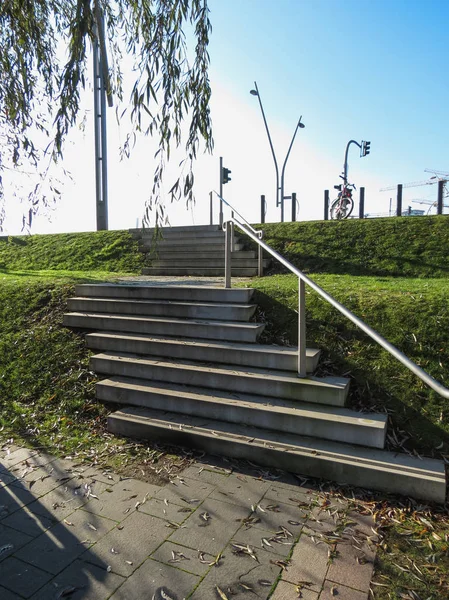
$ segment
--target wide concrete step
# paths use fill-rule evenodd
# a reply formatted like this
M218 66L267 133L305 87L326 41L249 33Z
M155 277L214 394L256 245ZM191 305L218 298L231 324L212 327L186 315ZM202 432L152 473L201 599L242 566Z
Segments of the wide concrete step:
M116 377L96 383L96 395L99 400L149 408L222 421L299 435L309 436L378 448L384 448L387 416L383 415L358 413L344 408L326 407L252 395L229 393L222 391L212 391L199 387L183 386L170 383L166 384L122 377Z
M193 259L190 257L186 257L181 260L175 260L166 257L153 259L151 261L151 266L157 268L169 267L188 268L193 266L196 268L219 268L224 269L225 265L224 255L220 258L214 258L204 257L200 259ZM231 267L244 268L249 268L258 269L258 263L257 259L247 259L233 258L231 262ZM268 260L263 260L263 266L267 267L269 263Z
M223 276L225 271L224 267L197 267L193 265L189 267L179 267L175 266L171 267L147 267L142 270L143 275L164 276L202 276L206 277ZM233 277L255 277L258 273L257 268L243 268L232 265L231 272Z
M153 228L146 228L130 229L129 232L134 235L140 236L145 235L149 235L153 236L155 233L160 234L169 235L173 233L186 232L188 233L193 231L194 232L216 231L221 229L219 225L184 225L186 226L162 227L157 229Z
M72 312L64 315L62 324L68 327L93 330L130 332L135 333L141 333L179 338L180 337L233 341L254 343L264 328L264 324L250 323L217 321L187 320L174 318L125 316L104 314Z
M140 239L145 242L152 242L154 241L159 244L165 242L175 243L177 241L196 240L198 244L207 243L215 243L216 240L221 241L225 239L225 234L223 230L207 231L183 231L181 232L169 230L163 230L161 237L155 237L150 234L143 234Z
M253 394L334 406L344 406L349 386L349 380L341 377L331 377L319 378L313 377L299 378L290 372L274 371L247 367L243 370L238 370L232 365L213 365L185 360L171 360L158 357L132 355L110 352L91 356L90 365L93 371L111 376L118 376L188 385L232 392Z
M170 443L202 449L210 453L246 459L265 466L278 468L303 475L331 480L343 484L350 484L362 487L400 494L444 504L446 492L445 466L442 461L431 459L420 459L406 455L286 433L277 433L269 430L195 417L136 407L131 407L112 413L108 418L108 430L113 433L133 438L159 440Z
M195 249L195 251L189 252L187 257L185 251L180 251L176 248L172 249L164 249L157 253L157 259L162 260L181 261L185 261L189 260L193 262L198 260L213 259L224 260L224 249L220 251L215 250L207 251ZM231 261L253 260L257 260L257 253L253 251L239 251L231 253Z
M192 319L210 319L218 321L249 321L256 311L256 305L244 304L191 302L150 300L137 300L101 298L92 298L76 297L68 300L68 310L76 312L93 312L126 315L158 316Z
M250 288L227 288L221 287L169 285L164 282L154 282L150 284L137 282L133 284L79 284L75 286L75 292L77 296L109 298L126 298L138 300L151 299L157 300L193 302L249 303L255 291Z
M224 240L221 244L205 244L204 242L199 246L194 240L190 244L186 242L173 244L166 243L160 246L153 246L149 243L145 242L139 245L139 250L146 253L154 251L159 254L164 253L187 253L192 254L197 253L201 247L200 254L212 252L224 254L225 248ZM240 252L244 247L244 245L240 243L234 243L234 250Z
M280 346L256 344L246 344L230 342L215 342L202 340L174 339L135 334L121 334L110 332L97 332L86 335L87 346L92 349L107 351L185 359L196 361L207 361L220 364L231 364L237 367L245 366L275 370L297 372L297 348ZM306 349L307 372L312 373L317 367L320 351L316 349Z

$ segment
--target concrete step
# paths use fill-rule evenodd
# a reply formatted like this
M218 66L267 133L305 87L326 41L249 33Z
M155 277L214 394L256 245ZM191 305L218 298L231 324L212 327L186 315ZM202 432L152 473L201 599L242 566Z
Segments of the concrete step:
M195 247L195 251L189 252L187 257L185 252L178 251L177 247L172 250L161 249L155 258L160 260L181 261L188 261L195 262L198 260L211 259L215 259L224 261L224 248L220 251L204 251L202 248L199 252ZM252 260L257 260L257 253L253 251L239 251L231 253L231 261Z
M400 494L438 503L444 503L446 494L445 467L444 462L431 459L418 459L407 455L291 434L281 433L199 417L192 417L161 411L132 407L112 413L108 418L108 430L112 433L134 438L155 440L202 449L209 453L247 459L265 466L278 468L303 475L331 480L343 484L350 484L362 487Z
M166 234L169 235L173 232L181 232L214 231L221 230L220 225L188 225L186 226L162 227L157 230L158 233ZM145 235L152 235L156 232L156 228L140 228L138 229L130 229L129 231L131 234L140 236Z
M193 319L211 319L217 321L249 321L256 311L256 305L244 304L192 302L149 300L138 300L102 298L92 298L76 297L68 300L68 310L75 312L89 312L128 315L157 316Z
M149 299L169 301L201 302L240 303L249 303L255 291L250 288L227 288L221 287L169 285L164 282L148 284L140 282L133 284L79 284L75 286L76 296L110 298L125 298L139 300Z
M188 244L188 242L172 244L167 244L159 246L155 246L154 249L156 253L195 253L200 252L202 254L212 252L224 253L225 249L224 240L223 243L217 244L209 244L201 243L201 250L199 251L199 246L194 242ZM153 246L149 243L146 242L139 245L139 250L143 252L148 253L153 250ZM240 243L237 243L233 246L236 252L242 251L244 245Z
M167 242L174 242L178 240L182 241L185 240L196 240L198 244L210 243L211 239L213 244L216 240L225 240L225 232L221 230L201 231L186 231L164 230L163 229L161 237L156 238L151 234L143 234L140 239L143 241L156 241L156 243Z
M282 432L380 448L384 447L387 415L364 414L342 408L325 407L309 404L244 394L233 394L216 390L212 393L206 389L199 387L177 385L172 383L151 383L144 380L116 377L96 383L96 393L99 400L149 408L209 419L213 419Z
M297 348L269 345L226 342L218 342L183 339L173 339L135 334L119 334L111 332L97 332L86 335L87 346L92 349L117 352L194 360L202 362L207 361L220 364L234 364L237 368L245 366L275 370L297 372ZM307 349L307 372L313 373L317 367L320 351L316 349Z
M187 257L182 260L172 260L171 258L163 257L155 258L150 260L152 267L157 268L171 267L188 268L192 267L199 268L219 268L224 269L225 265L224 255L220 258L210 258L194 259ZM258 263L257 259L242 259L236 258L231 261L231 268L249 268L258 269ZM268 267L269 261L264 259L263 264L264 268Z
M223 235L215 236L209 236L198 241L195 237L187 238L182 236L178 237L168 238L153 240L150 238L142 238L141 241L142 245L149 244L155 244L157 248L184 246L188 246L193 249L203 248L203 245L210 245L216 247L224 248L225 243L225 239Z
M171 267L147 267L141 270L143 275L164 276L198 276L211 277L220 276L224 277L225 272L224 267L197 267L193 265L190 267L179 267L175 266ZM231 271L232 277L252 277L257 276L258 272L257 268L243 268L232 265Z
M190 320L171 318L126 316L73 312L64 314L63 321L64 326L83 329L109 331L116 331L166 336L179 338L180 337L233 341L254 343L264 328L264 324L235 322Z
M337 377L315 378L317 377L299 378L290 372L267 370L247 367L243 370L239 370L233 365L213 365L185 360L171 360L158 357L132 355L110 352L91 356L90 365L93 371L111 376L118 376L195 386L238 393L254 394L313 403L344 407L349 387L349 379Z

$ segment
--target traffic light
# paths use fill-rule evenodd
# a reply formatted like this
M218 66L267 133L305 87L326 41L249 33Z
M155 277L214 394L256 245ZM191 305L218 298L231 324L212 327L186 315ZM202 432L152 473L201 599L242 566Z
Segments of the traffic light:
M227 168L223 167L222 170L222 183L225 184L232 180L230 176L231 170Z
M371 142L369 141L362 141L361 144L361 151L360 156L363 157L369 154L370 152L370 146Z

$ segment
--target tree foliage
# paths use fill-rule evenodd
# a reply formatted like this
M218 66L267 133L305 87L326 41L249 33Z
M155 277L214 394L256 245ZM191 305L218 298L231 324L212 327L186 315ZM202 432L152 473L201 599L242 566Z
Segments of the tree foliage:
M140 132L158 137L157 164L153 184L146 211L147 218L151 207L161 203L160 190L162 176L172 148L181 146L181 132L187 130L182 174L170 191L172 199L183 194L192 201L193 172L192 165L202 142L207 150L213 149L209 105L210 96L208 43L211 29L207 0L2 0L0 7L0 141L2 148L0 155L0 202L4 194L2 178L12 164L14 169L40 166L44 181L50 163L63 158L64 142L70 129L79 119L81 94L86 87L89 51L94 38L96 16L100 10L105 18L105 34L110 67L110 93L123 100L125 79L121 69L125 57L131 56L134 63L132 92L126 112L130 118L132 135L125 142L124 153L129 151L133 134ZM46 200L39 185L29 193L30 218ZM59 193L54 187L50 186L52 192Z

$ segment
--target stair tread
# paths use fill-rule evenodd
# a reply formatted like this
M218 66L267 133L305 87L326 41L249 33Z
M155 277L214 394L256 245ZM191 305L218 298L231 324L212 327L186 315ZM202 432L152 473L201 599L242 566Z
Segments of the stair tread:
M219 349L240 350L244 350L263 353L267 352L284 355L297 356L298 349L297 347L247 343L203 340L199 338L194 340L187 338L168 338L161 336L146 334L128 334L103 331L90 334L86 337L100 336L101 337L111 337L119 339L153 341L165 342L178 345L193 346L202 346ZM312 348L307 348L305 353L309 356L315 356L321 350Z
M257 329L264 325L259 323L219 321L215 321L207 319L198 319L152 316L145 316L127 315L112 313L103 313L87 312L73 311L64 314L64 316L71 316L95 318L102 319L106 318L130 320L135 321L153 321L179 324L184 325L194 323L204 325L208 325L227 328L235 327L249 329Z
M207 302L194 300L190 301L184 301L165 299L143 299L121 298L82 296L75 296L68 299L71 300L93 302L99 301L112 304L123 304L130 303L138 305L160 305L162 302L164 305L185 306L197 306L203 308L240 308L242 309L255 308L256 304L250 304L226 302Z
M99 382L96 386L105 386L148 393L157 393L170 395L175 394L180 398L190 398L207 402L213 402L225 404L233 404L244 407L265 410L273 412L283 412L295 417L314 418L318 420L333 420L337 423L352 423L362 427L385 429L388 416L380 413L360 413L350 409L330 406L322 406L305 402L292 401L271 397L261 397L253 394L241 393L233 393L215 390L212 392L206 388L172 383L150 382L136 378L115 376Z
M229 365L223 364L212 366L208 363L176 359L172 360L165 358L147 356L143 357L138 355L115 352L108 352L95 355L91 358L98 360L117 360L123 363L134 363L151 366L156 365L159 367L175 368L197 372L216 374L230 374L236 376L250 377L255 379L264 378L277 382L290 383L300 386L305 385L342 390L346 389L349 384L349 379L341 377L331 376L320 378L310 376L306 378L300 378L292 375L291 371L271 370L252 367L238 368L234 365Z
M285 433L279 434L271 430L238 425L199 417L195 417L158 410L136 407L129 407L115 412L111 415L116 419L138 421L165 429L177 429L213 438L227 439L235 443L249 444L253 447L270 448L285 453L305 455L321 460L349 463L370 468L375 472L381 470L421 478L425 477L436 482L445 482L445 466L442 461L426 458L418 459L409 455L331 441Z

